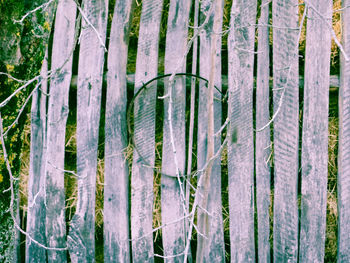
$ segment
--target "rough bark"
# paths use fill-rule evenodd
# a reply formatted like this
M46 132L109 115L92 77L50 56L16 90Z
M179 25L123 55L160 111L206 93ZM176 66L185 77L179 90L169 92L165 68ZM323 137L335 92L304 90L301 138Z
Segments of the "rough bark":
M26 231L31 237L42 244L46 245L46 231L45 222L46 218L45 199L45 162L46 140L46 113L48 84L46 79L42 81L40 88L35 91L32 98L31 115L31 133L30 156L30 163L28 183L28 199L27 222ZM46 262L46 250L37 246L27 237L26 242L26 262ZM46 76L48 72L48 51L47 49L42 68L41 75Z
M350 62L345 61L344 57L341 58L341 83L339 93L339 136L338 159L338 211L339 215L338 220L338 254L337 258L338 262L350 262L350 234L349 236L350 223L350 160L349 156L350 152L350 95ZM347 7L343 12L342 16L343 34L343 45L346 53L350 54L350 11ZM342 4L344 8L349 5L349 0L344 0Z
M185 208L185 191L183 179L179 177L185 174L186 156L185 128L186 98L186 81L184 77L175 77L174 83L165 84L166 94L171 95L164 102L163 154L162 161L161 194L162 224L169 224L162 229L162 233L164 256L171 256L181 254L185 249L185 220L181 220L173 225L168 223L178 219L184 218L186 213ZM191 1L175 0L171 0L169 9L167 29L166 45L164 66L166 74L171 73L178 73L186 71L185 60L187 48L187 38L190 7ZM183 262L184 255L166 258L165 262Z
M68 239L69 250L72 262L95 262L95 202L97 163L98 137L99 131L100 113L104 60L104 45L106 37L106 31L108 12L108 0L86 1L82 2L83 8L83 12L86 17L82 23L82 30L80 38L80 46L78 76L77 105L77 161L78 191L77 210L71 221Z
M302 191L301 206L300 229L300 239L299 258L300 262L323 262L325 249L326 212L327 198L328 154L328 125L329 91L330 58L331 46L331 34L327 24L331 24L333 0L324 1L315 0L306 2L313 6L308 6L308 13L306 43L305 68L304 105L302 143Z
M271 178L270 171L270 159L271 150L270 125L263 130L256 132L256 157L255 161L256 167L256 195L258 230L258 262L271 262L269 236L270 238L270 218L269 214L270 202L270 194L271 190L270 183ZM266 26L260 26L258 29L258 43L256 97L256 126L257 130L266 125L269 121L270 116L269 111L270 100L269 95L269 80L270 70L269 47L269 28ZM269 24L269 12L270 6L268 0L263 0L261 4L259 24Z
M128 48L128 39L132 6L132 1L118 0L115 5L110 37L108 59L107 94L105 125L105 174L104 180L105 184L104 191L104 262L130 262L129 233L129 173L128 164L123 153L128 144L127 137L126 117L127 99L127 90L126 71Z
M245 1L240 0L233 2L231 12L231 29L228 37L229 89L229 109L230 127L228 133L228 162L229 196L230 232L231 256L231 262L255 262L254 227L254 167L253 118L252 114L253 104L253 76L255 28L253 26L256 22L256 1L253 0Z
M153 194L153 169L145 166L142 157L134 149L131 182L131 223L132 227L131 231L132 239L132 256L134 262L154 262L152 226ZM135 84L135 93L139 90L145 82L157 76L158 62L158 46L160 25L163 0L144 0L142 3L142 9L138 45L138 51L136 63ZM146 152L148 156L144 156L149 161L149 165L154 166L155 138L155 113L156 87L150 87L146 96L142 96L142 101L136 101L134 107L134 120L139 120L139 122L134 124L134 137L142 138L143 144L138 146L140 152ZM151 110L147 114L147 118L140 118L144 104Z
M201 23L203 23L208 14L210 17L208 22L200 36L200 76L209 79L211 70L215 70L214 85L220 90L221 88L221 36L215 37L214 32L222 32L222 21L224 1L217 1L218 7L216 11L213 6L210 10L211 5L211 1L203 1L201 5ZM208 240L205 241L205 247L203 257L204 262L225 262L225 252L223 230L221 195L221 159L217 158L213 163L210 180L208 203L208 211L213 216L209 216L209 231ZM208 88L203 86L199 90L198 123L198 137L197 164L199 169L202 169L207 160L208 124ZM221 113L222 109L221 104L221 93L216 89L214 89L214 131L220 130L221 125ZM213 47L213 41L216 41L215 60L215 66L208 63L211 59L211 50ZM221 144L221 137L219 136L214 139L215 141L214 152L218 150ZM214 29L214 18L218 19L218 28ZM199 235L197 239L202 239Z
M273 26L273 61L274 91L273 95L274 109L274 113L278 112L273 124L274 128L274 225L273 233L274 259L275 262L296 262L298 249L298 209L297 198L298 176L299 122L298 58L298 31L294 29L298 27L298 7L294 1L286 0L281 1L273 1L272 8Z

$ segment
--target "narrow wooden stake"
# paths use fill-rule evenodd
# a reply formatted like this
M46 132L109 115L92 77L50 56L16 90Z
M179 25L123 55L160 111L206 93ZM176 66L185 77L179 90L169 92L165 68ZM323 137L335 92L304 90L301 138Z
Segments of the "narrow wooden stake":
M305 71L304 103L303 118L302 151L301 161L302 169L302 188L300 228L299 262L324 262L325 242L326 220L328 163L328 119L329 97L329 83L331 40L331 34L327 25L328 21L332 20L332 13L333 1L329 0L315 0L313 1L307 1L305 8L308 8L308 16L306 34ZM308 4L312 2L312 7Z
M345 61L344 56L341 59L341 83L339 93L339 136L338 159L338 182L337 186L338 194L338 211L339 215L338 220L338 249L337 262L350 262L350 237L349 233L350 225L350 148L350 72L350 62ZM350 54L350 8L345 8L342 14L343 36L343 45L346 53ZM345 0L342 2L343 7L349 6L350 2L349 0Z
M72 262L95 262L95 202L97 163L98 140L100 119L100 110L102 90L104 59L105 50L103 45L106 37L108 10L108 0L91 1L83 0L83 9L79 11L83 18L80 39L77 100L77 159L78 191L77 209L71 221L68 238L67 238L70 255Z
M256 17L257 1L253 0L239 0L232 3L231 16L231 29L228 37L229 95L229 111L230 127L228 131L228 163L229 197L230 231L231 257L231 262L255 262L254 221L254 161L253 126L253 80L255 29Z

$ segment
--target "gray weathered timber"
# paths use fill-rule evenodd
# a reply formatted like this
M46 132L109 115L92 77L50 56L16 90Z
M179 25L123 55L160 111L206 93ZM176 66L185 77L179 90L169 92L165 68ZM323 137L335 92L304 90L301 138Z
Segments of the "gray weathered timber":
M246 1L240 0L233 2L231 12L231 29L228 38L228 55L229 71L228 75L229 97L229 111L230 125L228 133L228 164L229 198L230 230L231 258L231 262L255 262L254 227L254 160L253 127L253 84L254 44L255 28L256 14L257 2L253 0Z
M129 233L129 203L128 198L129 190L129 171L127 161L124 155L124 151L127 146L127 130L126 123L127 93L126 70L128 47L128 39L132 6L132 0L117 0L115 6L110 37L108 57L107 90L107 95L105 125L105 168L104 181L105 185L104 190L104 262L130 262Z
M337 259L339 263L344 262L349 262L350 260L350 212L350 138L350 62L345 61L344 56L341 59L341 83L339 93L339 135L338 158L338 182L337 186L338 194L338 252ZM350 54L350 11L347 7L342 14L343 21L343 43L342 43L347 54ZM350 1L344 0L342 4L344 7L349 5Z
M273 99L274 113L278 112L273 124L274 142L274 226L273 230L274 262L296 262L298 250L298 206L297 202L298 170L299 116L299 109L298 98L299 94L298 85L298 31L294 29L298 27L298 7L294 0L283 0L281 1L273 1L272 6L273 36L273 66L274 86Z
M44 245L46 245L45 224L46 217L45 204L45 161L46 139L46 114L47 96L43 93L47 93L47 80L43 80L40 88L35 91L32 98L31 115L31 133L30 156L30 162L28 184L28 199L27 222L26 231L32 238ZM46 262L46 250L37 246L27 237L26 242L26 252L25 256L26 262ZM48 51L47 49L41 71L41 76L46 76L48 71Z
M270 200L270 195L271 191L270 184L271 177L270 172L270 162L269 160L271 152L270 125L263 130L256 132L256 155L255 159L256 169L256 200L257 210L258 232L258 262L271 263L269 236L270 238L270 218L269 214ZM269 47L269 27L258 27L258 42L256 96L256 128L258 129L266 125L269 121L269 74L270 70ZM269 8L270 10L269 0L263 0L261 3L261 11L259 20L259 24L269 24Z
M306 5L308 11L305 62L304 112L303 117L302 146L302 184L301 212L300 223L300 234L299 257L299 262L323 262L325 249L326 211L327 198L328 154L328 115L329 93L330 53L331 51L331 35L327 23L331 23L333 1L329 0L326 1L315 0L306 2L313 6Z
M163 140L162 163L161 192L161 200L162 224L166 225L162 230L162 236L164 255L166 257L165 262L183 262L184 258L183 252L185 249L185 220L179 220L177 223L169 224L171 222L178 219L184 218L186 211L184 182L180 176L185 174L186 156L186 127L185 123L186 103L186 80L182 77L180 78L176 77L174 83L165 86L165 90L169 97L164 100L164 117ZM166 40L165 61L164 60L165 73L177 73L186 71L186 60L188 29L190 7L191 1L177 0L171 0L169 9ZM172 257L172 256L181 254L180 256Z
M153 169L144 166L143 161L136 150L134 149L131 182L131 219L132 251L133 262L154 262L154 257L152 227L153 193ZM142 3L142 8L136 65L135 82L135 92L137 92L145 82L157 76L158 62L158 48L161 13L163 4L163 0L144 0ZM143 139L144 143L137 148L142 152L147 152L148 156L144 156L150 162L150 166L154 164L155 139L155 112L156 88L150 88L150 92L146 96L142 96L143 101L136 101L134 107L134 121L139 119L138 123L134 123L135 127L134 136L138 137ZM140 118L142 112L140 112L144 104L154 105L153 110L149 111L148 118ZM136 125L141 128L136 128Z
M90 1L84 0L82 4L84 14L90 23L95 27L96 31L83 19L82 24L82 30L80 38L80 46L78 76L77 107L77 159L78 193L77 208L70 224L69 235L67 240L70 255L72 262L95 262L95 193L96 189L97 155L100 113L101 96L103 76L104 56L104 47L102 46L106 38L106 29L108 13L108 1L104 0Z
M215 2L221 7L216 10L214 6L211 8L212 1L207 0L201 2L201 14L200 12L201 23L205 23L206 13L209 17L208 23L204 28L200 35L200 58L199 70L202 77L209 79L211 70L215 70L214 85L221 90L221 35L214 39L213 35L213 31L222 32L223 1ZM203 239L205 246L203 254L203 262L225 262L225 252L223 230L221 195L221 159L217 158L213 163L210 179L208 202L208 207L207 209L212 216L209 216L209 232L208 239L204 239L198 235L198 239ZM202 85L199 90L198 120L197 159L197 165L199 169L203 168L207 160L208 123L208 88ZM221 125L221 95L219 91L214 89L214 131L220 130ZM215 66L210 65L212 44L212 40L216 41L215 60ZM215 138L215 152L220 148L221 142L220 136ZM215 16L219 21L219 28L213 30Z
M48 246L53 247L66 247L65 199L64 184L64 174L61 169L64 169L65 138L66 122L68 114L68 96L72 70L72 53L74 42L74 35L76 12L76 6L73 0L60 0L57 7L52 53L52 61L51 68L58 71L51 77L50 94L48 101L47 132L47 141L45 173L46 205L46 241ZM48 258L48 262L66 262L66 251L55 251L51 250L47 252Z

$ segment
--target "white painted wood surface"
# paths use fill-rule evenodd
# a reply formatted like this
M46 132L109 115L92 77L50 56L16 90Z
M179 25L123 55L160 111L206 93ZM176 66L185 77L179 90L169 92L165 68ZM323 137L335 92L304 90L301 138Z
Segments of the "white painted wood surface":
M329 90L330 56L331 48L331 33L328 26L328 22L331 26L332 16L333 1L308 0L306 3L308 8L306 41L305 64L305 76L304 97L302 147L301 163L302 173L302 189L300 224L300 234L299 257L299 262L323 262L325 249L326 216L327 196L328 160L328 124Z
M186 81L185 77L175 77L175 82L171 84L166 83L164 88L169 97L164 100L164 114L162 164L161 191L161 200L162 224L166 225L162 230L163 248L164 250L165 262L183 262L186 236L185 229L185 220L180 220L176 223L168 224L171 222L178 219L184 218L186 212L184 180L180 176L185 174L186 156L186 127L185 123L186 103ZM191 1L177 0L171 0L168 16L164 68L165 66L165 74L181 73L186 71L186 60L189 14Z
M104 262L130 262L129 233L129 173L128 164L124 152L128 144L127 137L126 117L127 99L127 90L126 71L128 48L128 43L132 5L132 1L117 0L115 6L112 23L108 53L107 94L105 121L105 149L104 200Z
M254 53L255 30L256 16L257 2L253 0L244 1L240 0L232 3L230 28L230 32L228 38L228 63L229 109L230 127L228 133L229 138L228 145L228 167L229 189L229 204L230 226L231 262L255 262L254 219L254 160L253 127L253 83Z
M274 80L273 85L274 90L273 94L274 114L278 111L275 119L273 123L274 149L274 199L273 254L274 262L296 262L298 250L298 205L297 201L298 173L299 128L299 94L298 83L299 79L298 72L298 31L294 29L298 27L298 7L294 1L288 0L281 1L273 1L272 5L273 41L273 76Z
M82 23L82 30L80 38L80 45L78 75L77 106L77 161L78 189L77 206L76 211L70 223L68 239L69 252L72 262L95 262L95 195L96 189L97 155L98 139L100 119L100 111L104 61L104 44L106 37L106 31L108 11L108 0L102 0L92 1L84 0L82 4L84 16Z
M133 158L131 182L131 221L132 251L133 262L154 262L154 256L152 228L153 190L153 176L154 172L152 168L144 166L143 161L136 150L134 150ZM144 0L142 3L142 11L141 15L135 78L135 93L141 88L144 83L157 76L158 62L159 34L163 1L161 0ZM144 143L137 146L141 152L147 152L147 156L143 156L149 161L151 166L154 165L155 139L155 112L156 88L150 88L151 90L146 97L142 95L142 101L136 101L134 107L134 119L138 119L142 112L142 108L144 104L154 108L150 111L147 119L142 119L137 123L134 122L134 136L142 139Z
M73 0L62 0L58 3L55 21L51 68L54 71L60 69L51 79L48 102L46 163L45 168L46 179L45 183L46 197L46 245L52 247L66 247L65 195L64 184L64 170L65 139L66 123L68 115L68 96L72 72L72 53L74 46L74 37L76 13L76 6ZM66 262L67 251L52 251L47 251L48 262Z

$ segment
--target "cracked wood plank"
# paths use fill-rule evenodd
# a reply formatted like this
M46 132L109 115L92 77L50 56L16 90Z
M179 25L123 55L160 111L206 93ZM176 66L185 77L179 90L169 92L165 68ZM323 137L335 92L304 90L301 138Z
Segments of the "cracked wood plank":
M115 6L110 37L108 59L107 88L107 96L105 120L105 168L104 181L105 185L104 190L104 262L130 262L129 233L129 172L127 160L124 155L124 151L128 144L127 137L126 117L127 99L127 90L126 71L130 22L132 7L132 0L117 0Z
M273 256L275 262L296 262L298 250L298 207L297 198L298 176L299 123L299 90L298 83L299 79L298 72L298 31L286 28L298 28L298 7L294 0L284 0L282 1L273 1L272 6L273 32L273 67L274 85L273 100L274 112L279 111L273 124L274 142L274 215L273 238Z
M257 2L253 0L244 1L241 0L233 2L231 12L231 29L228 37L229 89L229 109L230 127L228 133L228 163L229 197L230 231L231 257L231 262L255 262L254 219L254 160L253 125L253 83L254 53L255 27L250 25L256 24L256 16Z
M154 262L154 256L152 228L153 211L153 178L154 172L152 168L144 166L142 158L139 155L137 150L134 150L133 159L131 181L131 222L132 252L133 262ZM161 0L143 0L142 7L136 64L135 83L135 93L141 88L144 83L157 76L158 62L159 34L163 1ZM149 161L151 166L154 166L155 152L155 120L156 86L151 86L145 96L142 96L142 100L135 101L134 108L134 133L135 139L141 138L144 143L138 146L139 151L144 153L148 156L142 156ZM148 113L148 118L140 118L142 112L141 111L144 106L150 109Z
M258 261L267 263L271 262L270 247L269 238L270 240L270 218L269 214L271 191L270 181L271 179L270 159L271 150L270 125L263 130L256 132L256 157L255 161L256 167L256 194L258 237ZM269 27L258 27L258 34L257 76L256 99L256 129L259 129L264 126L270 121L269 107L270 103L269 92L270 59L269 52ZM261 12L258 24L268 24L270 7L269 0L263 0L261 4Z
M305 72L304 103L302 145L302 189L300 227L300 235L299 262L323 262L325 249L326 214L327 196L328 160L328 124L329 90L330 57L331 47L331 35L327 23L331 23L332 19L332 13L333 1L329 0L324 1L316 0L306 2L308 16L306 33ZM311 8L308 3L312 4Z
M211 70L215 68L214 85L220 89L222 84L221 75L221 35L215 38L213 36L214 32L222 32L222 24L224 1L217 1L219 7L216 11L214 7L210 8L214 2L208 0L201 3L200 13L201 23L203 23L207 15L210 16L207 24L200 35L200 53L199 57L200 61L199 68L201 77L209 79ZM225 262L225 253L222 214L221 189L221 158L217 158L213 163L210 179L208 202L208 210L211 215L208 219L209 231L208 240L203 240L205 243L205 248L203 252L203 260L206 262ZM200 86L199 91L198 117L197 162L198 168L202 169L207 160L208 121L208 107L207 102L208 88L204 86ZM220 129L222 120L221 115L222 108L221 103L221 95L219 91L214 88L214 130L217 131ZM215 66L210 65L212 42L217 40L215 54ZM215 139L214 153L220 148L222 138L218 135ZM214 18L219 19L219 28L214 29ZM197 239L202 239L199 235Z
M76 10L76 6L73 0L60 0L57 7L52 53L52 70L62 69L51 78L50 87L50 95L48 99L47 134L46 164L45 171L46 177L45 181L46 199L46 238L47 246L54 247L66 247L65 199L64 180L64 172L60 169L64 169L65 141L66 122L68 115L68 100L69 90L72 72L72 51L74 48L74 41ZM47 251L48 262L66 262L67 258L67 251ZM67 63L62 67L65 62Z
M166 257L165 262L183 262L184 258L183 252L185 248L186 233L185 232L185 220L181 220L173 224L168 223L178 219L184 218L186 213L184 181L179 176L185 174L186 156L186 132L185 128L186 96L186 81L185 77L176 77L173 84L165 84L165 94L170 94L171 98L169 97L164 100L164 116L163 137L161 191L161 196L162 224L167 224L162 230L162 236L164 255ZM165 59L164 64L165 70L165 74L172 73L180 73L186 71L186 60L188 29L190 7L191 1L175 0L171 0L169 9L166 40ZM170 123L169 118L170 116L171 122L174 146L172 145L170 132ZM176 153L172 150L175 146ZM172 257L172 256L181 254L180 256ZM171 112L169 116L169 107Z
M104 48L101 42L105 43L108 11L108 0L102 0L92 1L84 0L82 4L84 16L88 19L88 23L83 17L82 26L82 30L80 38L80 45L78 75L77 106L77 158L78 192L77 209L71 221L68 238L68 246L70 255L72 262L95 262L95 202L97 163L98 135L99 133L101 96L103 76L104 56ZM96 31L89 25L90 23L95 27Z

